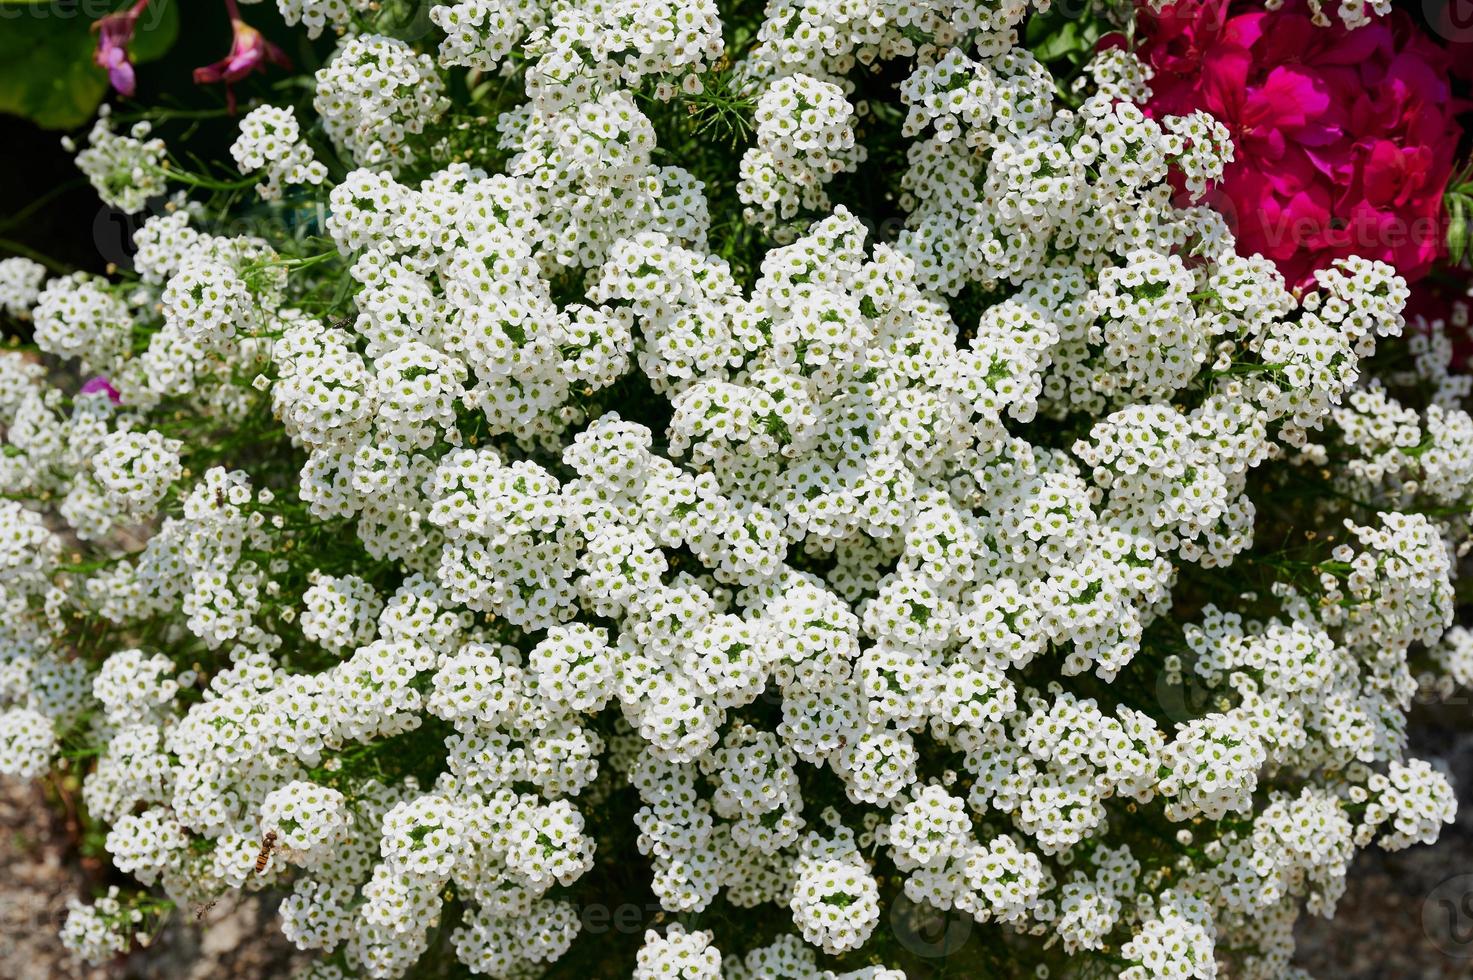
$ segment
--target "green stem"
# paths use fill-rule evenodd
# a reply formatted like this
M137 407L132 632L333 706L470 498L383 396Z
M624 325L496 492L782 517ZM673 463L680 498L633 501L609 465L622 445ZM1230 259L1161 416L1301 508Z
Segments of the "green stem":
M254 186L258 181L255 177L244 178L233 182L217 181L209 178L201 177L166 164L163 168L165 175L171 179L184 184L205 189L224 191L244 189Z
M21 243L7 238L0 238L0 249L6 250L40 263L53 273L60 275L67 275L73 271L69 266Z

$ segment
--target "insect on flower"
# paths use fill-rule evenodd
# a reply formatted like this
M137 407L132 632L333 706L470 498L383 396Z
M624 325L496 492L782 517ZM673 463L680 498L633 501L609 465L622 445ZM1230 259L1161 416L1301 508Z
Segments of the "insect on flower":
M261 846L255 861L254 872L258 875L264 874L277 840L276 831L267 831L263 837Z

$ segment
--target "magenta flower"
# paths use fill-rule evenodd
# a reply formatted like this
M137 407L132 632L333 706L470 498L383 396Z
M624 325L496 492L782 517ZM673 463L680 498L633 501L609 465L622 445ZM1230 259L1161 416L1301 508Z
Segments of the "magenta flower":
M1292 284L1308 284L1316 271L1349 254L1387 261L1409 282L1424 276L1444 252L1446 221L1443 198L1461 133L1454 116L1463 108L1448 86L1454 60L1400 10L1355 30L1313 24L1302 0L1289 0L1276 10L1229 0L1180 0L1157 13L1146 7L1140 10L1140 56L1154 71L1148 113L1159 116L1206 109L1231 131L1236 153L1220 184L1218 200L1235 221L1239 250L1270 257Z
M98 44L93 57L96 64L107 72L110 84L120 95L133 96L135 89L135 73L127 48L133 38L137 22L150 0L139 0L132 7L104 16L92 24L92 30L99 35Z
M235 108L235 99L231 85L254 72L264 71L268 62L283 68L290 68L290 61L281 50L267 40L259 31L247 24L240 18L235 0L226 0L226 5L231 17L233 36L231 50L225 58L212 64L194 69L194 79L198 84L225 83L228 103L231 113Z
M121 395L105 376L95 376L83 384L80 390L81 394L105 393L109 400L114 404L121 404Z

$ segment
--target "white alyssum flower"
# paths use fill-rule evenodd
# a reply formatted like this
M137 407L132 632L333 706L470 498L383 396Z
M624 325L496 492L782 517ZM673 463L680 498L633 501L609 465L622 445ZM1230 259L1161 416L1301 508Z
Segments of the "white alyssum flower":
M127 513L145 514L165 496L173 484L182 477L183 469L179 454L182 443L151 430L144 432L119 431L109 434L92 460L93 471L104 492Z
M39 295L41 286L47 275L47 269L40 263L24 257L11 257L0 260L0 309L13 317L28 316Z
M76 154L76 165L86 176L105 204L129 214L141 212L150 200L167 192L167 182L164 170L165 144L160 138L149 138L153 128L147 121L135 123L125 135L113 130L108 106L103 105L88 137L88 146ZM69 137L63 143L71 148Z
M281 888L282 928L323 980L466 969L496 977L535 976L605 951L574 903L609 868L646 867L656 911L629 944L627 968L642 976L901 980L880 961L907 902L1002 929L1023 966L1061 957L1131 978L1290 977L1294 917L1332 912L1357 849L1430 842L1454 812L1448 779L1407 754L1406 711L1419 686L1449 692L1473 678L1473 641L1454 622L1460 560L1473 546L1473 428L1447 330L1402 322L1408 287L1388 265L1346 258L1292 291L1265 258L1239 256L1224 218L1180 199L1220 177L1232 147L1218 121L1144 114L1149 72L1122 48L1095 54L1065 90L1027 46L1021 0L901 5L452 2L428 9L437 34L410 40L393 4L279 0L286 20L343 38L296 107L260 106L244 117L231 155L267 198L257 236L229 233L236 211L189 186L140 223L131 272L53 277L14 259L0 265L0 307L31 322L35 346L0 356L0 769L27 776L74 772L117 871L158 892L74 909L67 943L93 959L117 954L164 899L183 909L244 889ZM82 164L128 207L164 192L161 144L103 124ZM782 931L758 947L743 932L749 915ZM750 134L740 158L720 142L726 128ZM836 973L826 955L870 965Z
M404 42L384 36L364 35L348 39L325 67L317 73L314 104L334 142L360 165L382 167L392 173L418 159L413 140L444 113L443 82L429 57L417 54Z
M263 198L270 200L281 197L283 185L321 184L327 176L326 167L316 159L311 148L301 137L300 128L293 110L289 107L261 106L243 117L240 124L240 134L230 148L231 154L242 173L265 172L257 190Z

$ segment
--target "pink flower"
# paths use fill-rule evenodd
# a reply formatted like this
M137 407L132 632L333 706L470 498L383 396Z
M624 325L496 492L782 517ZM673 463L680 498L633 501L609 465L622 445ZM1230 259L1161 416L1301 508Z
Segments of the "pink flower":
M132 96L135 91L135 73L127 49L133 38L138 20L150 1L139 0L132 7L103 17L93 23L91 29L99 35L98 44L93 56L94 62L108 73L109 82L116 91L125 96Z
M109 400L114 404L121 404L121 395L105 376L95 376L83 384L80 389L81 394L105 393Z
M1158 13L1142 7L1140 56L1156 73L1147 111L1155 116L1205 110L1221 120L1232 134L1236 153L1218 188L1220 200L1234 222L1241 251L1269 256L1292 283L1305 283L1334 260L1354 254L1390 262L1409 282L1424 275L1443 252L1446 220L1442 201L1460 134L1454 118L1460 107L1449 89L1450 57L1399 12L1352 31L1313 25L1299 0L1289 0L1279 11L1245 10L1235 14L1230 0L1181 0Z
M272 44L257 30L241 20L234 0L227 0L226 5L230 12L233 34L231 50L225 58L194 70L194 81L200 84L223 82L226 87L228 107L232 113L236 106L231 85L256 71L264 71L268 62L283 68L290 68L290 61L279 48Z

